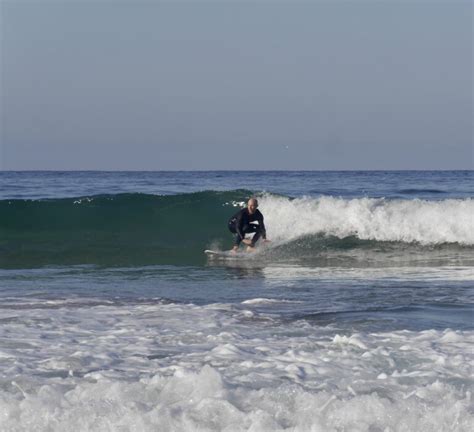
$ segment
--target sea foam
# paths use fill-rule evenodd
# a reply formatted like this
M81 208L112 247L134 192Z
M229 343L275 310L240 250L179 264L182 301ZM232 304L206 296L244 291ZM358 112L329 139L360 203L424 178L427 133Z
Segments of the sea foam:
M185 431L375 431L438 430L469 431L472 425L472 358L469 349L474 341L474 332L453 330L397 331L369 333L341 331L335 328L313 326L304 321L280 324L278 320L262 319L251 304L208 306L152 303L136 305L51 308L16 311L17 317L2 325L0 337L9 341L2 350L4 355L0 364L0 431L32 430L39 431L143 431L162 430Z

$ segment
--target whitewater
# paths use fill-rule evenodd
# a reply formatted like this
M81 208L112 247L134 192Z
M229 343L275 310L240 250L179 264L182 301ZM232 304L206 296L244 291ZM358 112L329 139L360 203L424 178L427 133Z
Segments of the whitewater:
M416 242L426 246L446 243L457 243L461 245L474 245L474 201L470 199L449 199L437 201L416 200L392 200L368 198L348 199L329 197L314 198L306 197L291 200L287 198L264 195L260 200L269 215L268 221L275 239L280 242L286 242L319 233L340 238L354 236L362 240L390 241L411 243Z
M394 432L399 431L471 431L474 420L473 398L474 330L474 176L472 171L423 172L137 172L131 173L65 172L0 172L0 431L322 431ZM230 249L233 237L227 230L227 220L252 196L257 196L271 242L249 258L229 261L208 259L202 252L208 247Z
M4 373L23 375L2 385L2 430L29 430L33 424L36 430L110 431L115 430L197 430L260 431L290 430L295 431L322 430L471 430L472 389L457 384L472 378L472 358L467 351L474 341L473 331L437 330L341 334L339 329L320 325L317 330L303 321L283 326L270 316L255 311L247 302L246 306L225 304L205 306L154 303L129 306L104 305L76 308L67 305L35 310L25 322L8 325L11 337L21 337L27 330L28 339L21 348L27 355ZM19 346L2 348L0 355L4 363L15 357ZM12 314L2 312L1 320L6 321Z

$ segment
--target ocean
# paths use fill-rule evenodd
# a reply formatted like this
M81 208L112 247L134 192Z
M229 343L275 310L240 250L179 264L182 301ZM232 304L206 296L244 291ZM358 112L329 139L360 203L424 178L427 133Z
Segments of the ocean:
M0 172L0 431L370 431L471 431L474 422L473 389L474 344L474 171L351 171L335 172L210 171L206 172ZM230 250L233 241L226 222L252 196L257 196L271 243L259 246L255 253L232 259L211 259L202 252L206 249Z

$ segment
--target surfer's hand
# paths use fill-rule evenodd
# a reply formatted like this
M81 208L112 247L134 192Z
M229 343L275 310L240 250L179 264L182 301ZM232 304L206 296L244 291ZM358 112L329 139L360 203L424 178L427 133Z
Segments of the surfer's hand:
M252 244L252 241L249 239L243 239L242 242L243 243L249 246L253 245Z
M271 241L267 239L263 239L263 243L270 243Z

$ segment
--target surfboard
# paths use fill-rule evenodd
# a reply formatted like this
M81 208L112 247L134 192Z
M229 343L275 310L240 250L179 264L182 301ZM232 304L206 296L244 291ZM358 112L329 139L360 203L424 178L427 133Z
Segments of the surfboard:
M245 252L239 252L223 251L205 250L204 253L210 257L212 258L229 259L238 259L249 255Z

